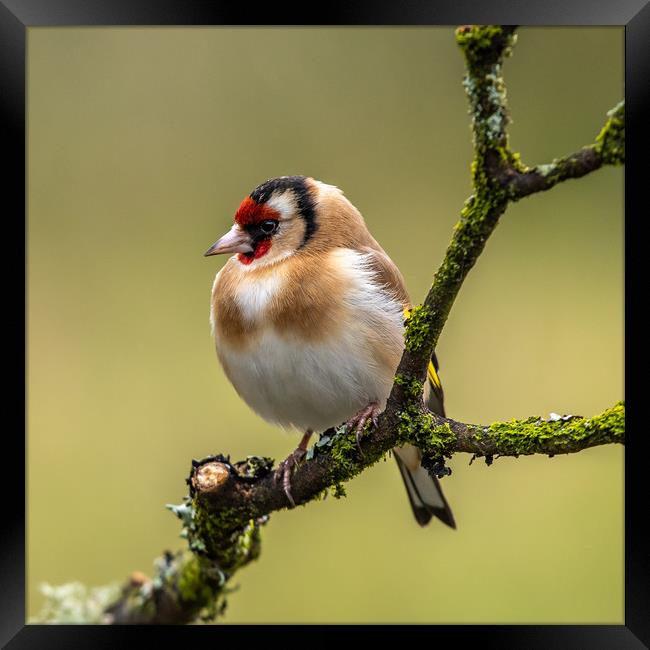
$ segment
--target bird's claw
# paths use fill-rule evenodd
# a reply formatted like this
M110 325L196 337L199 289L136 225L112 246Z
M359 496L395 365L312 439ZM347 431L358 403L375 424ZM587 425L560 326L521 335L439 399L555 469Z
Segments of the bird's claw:
M365 426L368 420L371 420L372 424L376 427L378 423L377 417L381 413L379 406L376 402L373 402L361 410L352 418L346 422L346 426L349 431L353 426L355 430L355 436L358 450L361 456L363 456L360 443L362 438Z
M277 470L274 473L274 481L278 482L281 478L284 491L292 507L296 505L291 492L291 476L306 454L306 450L298 446L286 459L279 463Z

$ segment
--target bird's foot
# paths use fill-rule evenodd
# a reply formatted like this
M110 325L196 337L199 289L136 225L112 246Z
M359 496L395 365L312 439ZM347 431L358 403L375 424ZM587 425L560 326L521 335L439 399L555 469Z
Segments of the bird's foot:
M277 470L274 473L274 481L282 480L283 489L292 507L296 505L291 492L291 476L297 467L306 455L308 443L312 434L309 430L303 437L299 445L286 459L279 463Z
M346 422L347 429L350 430L354 427L357 446L359 453L363 456L360 444L364 428L369 419L371 420L374 426L377 426L377 418L381 412L379 405L375 402L372 402L362 409L352 418Z
M279 463L278 467L274 474L274 478L276 482L282 480L283 489L292 507L295 507L295 503L291 491L291 477L296 468L306 455L306 450L299 447L290 454L286 459Z

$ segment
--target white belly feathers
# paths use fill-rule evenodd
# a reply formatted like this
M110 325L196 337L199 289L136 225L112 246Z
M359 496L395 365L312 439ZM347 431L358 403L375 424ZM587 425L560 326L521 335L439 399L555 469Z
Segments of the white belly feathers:
M337 268L348 277L346 295L334 297L345 302L341 327L314 340L306 340L268 326L244 349L228 345L216 337L217 350L232 383L245 402L264 419L284 427L319 432L344 422L369 403L376 400L383 409L391 388L395 371L403 348L403 306L385 288L378 284L367 263L367 255L348 249L338 249L332 253ZM264 318L266 308L276 291L282 291L282 276L276 274L260 281L248 282L245 278L237 288L235 299L245 318L255 321ZM377 354L378 347L386 353Z

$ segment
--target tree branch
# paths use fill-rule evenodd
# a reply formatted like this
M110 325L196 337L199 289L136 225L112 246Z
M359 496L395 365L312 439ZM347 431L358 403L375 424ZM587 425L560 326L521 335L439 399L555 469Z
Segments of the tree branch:
M467 452L491 460L495 455L508 456L573 453L599 444L624 443L625 413L623 402L595 417L556 416L482 425L465 424L433 414L424 409L422 395L427 367L456 296L509 203L571 178L578 178L606 164L624 163L624 103L614 108L594 144L549 164L528 169L509 147L507 134L508 116L501 66L515 44L515 26L464 26L456 29L456 38L465 58L467 73L463 82L469 100L475 154L472 166L473 193L465 203L451 241L423 304L413 309L406 323L405 349L385 411L379 416L377 428L367 428L358 451L355 436L343 427L325 432L292 477L292 492L297 505L325 496L330 489L335 498L344 494L342 484L385 456L394 447L410 441L423 451L425 468L439 477L449 473L444 460L456 452ZM252 457L235 464L221 455L194 462L188 481L191 490L183 505L169 506L183 522L183 536L188 539L189 550L166 555L158 561L153 579L137 574L123 587L120 597L104 610L104 623L187 623L201 614L210 618L223 611L228 580L235 572L260 555L260 528L270 513L289 506L282 486L273 480L271 459Z
M191 552L168 554L158 562L157 573L153 580L131 579L123 589L122 595L108 610L108 623L189 623L202 611L206 619L224 611L227 582L234 572L259 556L259 526L267 521L269 513L286 507L286 496L273 479L271 459L252 457L243 462L232 464L223 455L194 462L189 478L190 496L183 505L170 507L184 523L183 536L187 538ZM430 441L436 452L448 457L455 452L473 453L473 457L485 457L486 463L491 464L495 456L548 455L575 453L594 446L613 443L625 444L625 407L621 402L597 416L588 419L573 415L561 416L554 414L548 419L538 417L481 425L467 424L433 414L426 414L430 419ZM353 476L367 466L366 447L375 447L376 441L364 440L364 457L357 452L354 435L331 431L321 437L313 458L300 466L292 481L294 498L298 504L308 503L315 495L324 496L332 484L333 473L343 480ZM384 453L398 442L398 436L381 431L385 438L380 445ZM429 463L430 470L436 471L435 463ZM378 432L372 432L368 438L376 438ZM341 496L335 488L334 497Z
M607 113L609 118L596 139L595 143L584 147L577 152L543 165L521 171L521 166L510 165L501 172L501 182L507 186L511 200L517 200L537 192L548 190L558 183L568 179L578 178L598 169L606 164L620 164L624 163L625 147L625 105L623 101Z

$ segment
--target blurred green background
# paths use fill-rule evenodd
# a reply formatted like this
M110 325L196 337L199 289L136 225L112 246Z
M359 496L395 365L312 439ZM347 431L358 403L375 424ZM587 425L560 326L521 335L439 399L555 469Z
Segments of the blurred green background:
M164 550L182 547L179 523L163 504L181 502L191 459L218 452L286 457L298 440L263 422L237 397L217 363L207 321L212 277L225 261L201 255L228 226L240 201L261 181L284 174L304 174L340 186L364 215L372 232L403 271L414 302L422 301L470 189L471 134L462 82L463 62L450 27L408 28L29 28L28 35L28 578L30 616L43 604L37 585L79 580L91 586L122 580L135 568L150 573L152 560ZM234 578L241 589L231 596L226 622L404 622L621 623L623 619L623 449L609 445L566 457L499 459L490 467L458 454L443 485L459 525L456 532L436 522L422 530L414 522L395 462L380 463L348 485L348 497L274 514L263 532L263 557ZM623 398L623 170L607 168L511 206L457 299L437 349L450 417L480 423L551 412L594 415ZM512 117L511 142L528 164L547 162L594 140L609 110L623 97L623 28L521 28L513 56L504 66Z

